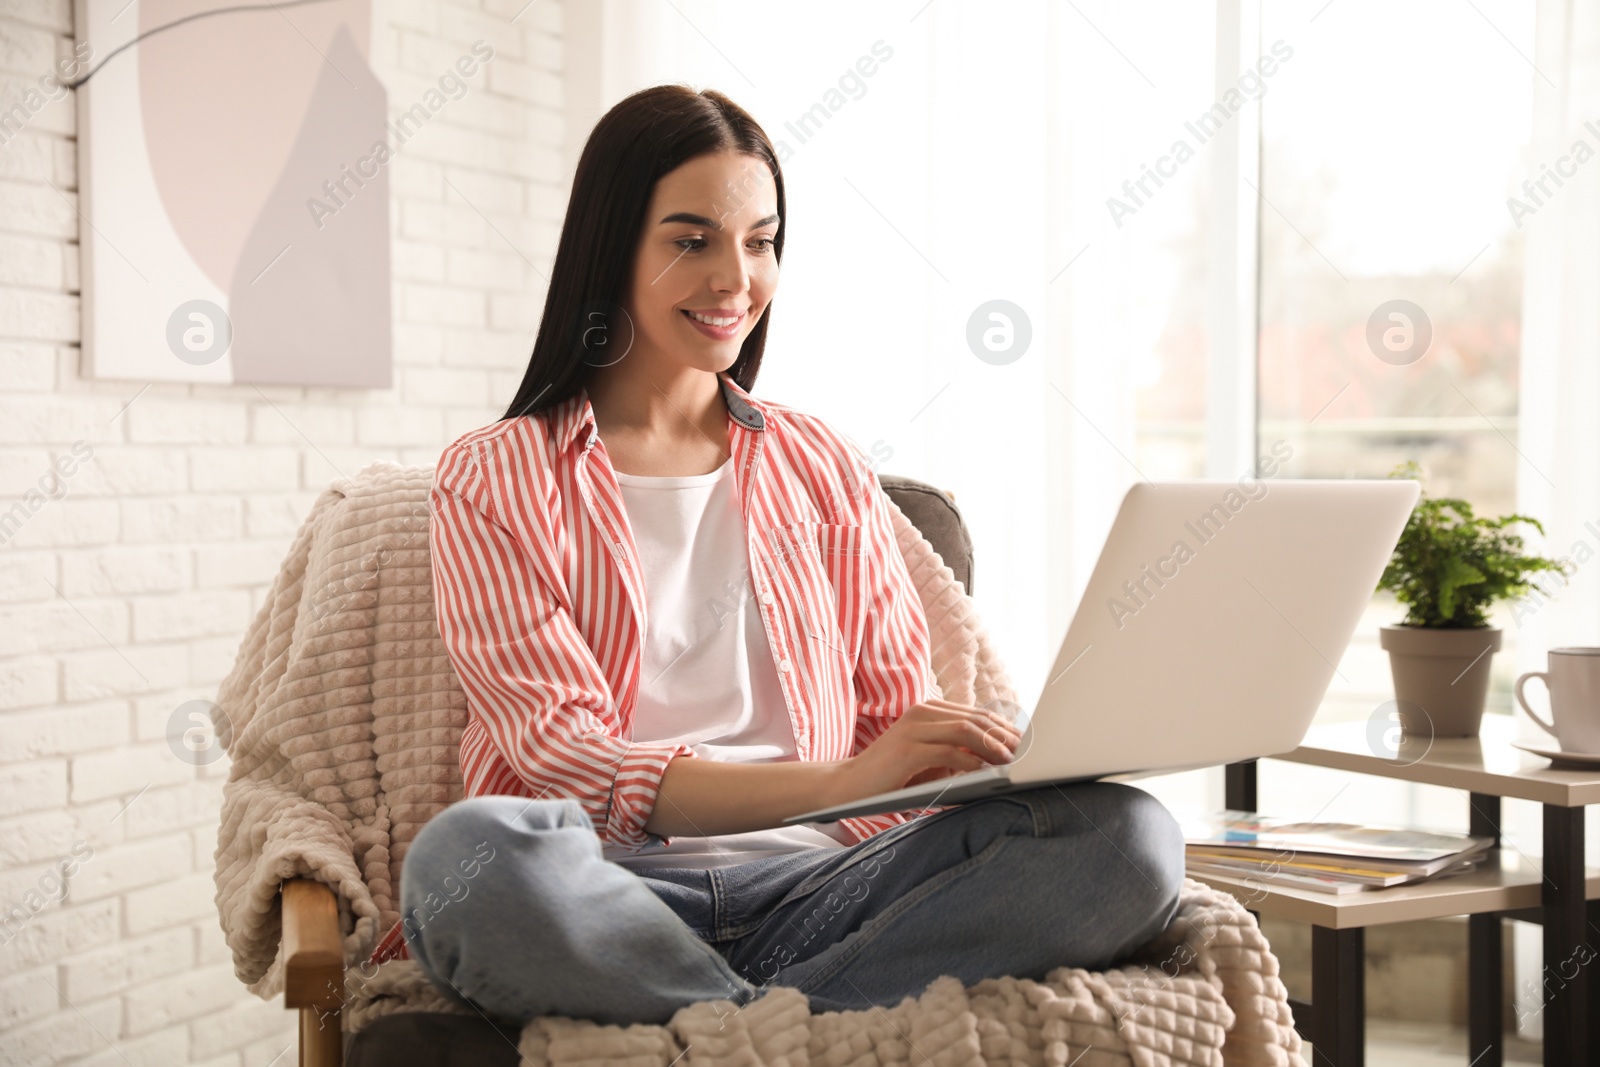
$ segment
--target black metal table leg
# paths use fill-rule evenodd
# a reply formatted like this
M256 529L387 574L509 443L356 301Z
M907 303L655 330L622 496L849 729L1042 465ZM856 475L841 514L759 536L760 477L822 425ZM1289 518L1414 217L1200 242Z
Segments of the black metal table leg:
M1311 1038L1315 1067L1363 1067L1365 1016L1364 993L1364 928L1337 930L1313 925L1312 932L1312 987Z
M1258 769L1257 760L1248 760L1225 765L1225 807L1234 810L1253 812L1257 811L1258 797L1257 791ZM1246 908L1259 924L1260 914L1258 910Z
M1600 1067L1600 1038L1596 1035L1595 1027L1600 1024L1600 981L1591 974L1587 982L1588 1006L1587 1014L1590 1067ZM1600 901L1591 901L1587 903L1588 926L1584 939L1590 946L1591 965L1595 965L1594 954L1600 951Z
M1503 999L1503 958L1502 923L1499 915L1491 913L1468 916L1468 964L1469 968L1468 1061L1475 1067L1503 1067L1504 1039L1502 1023Z
M1584 933L1587 912L1584 860L1584 807L1564 808L1546 804L1543 809L1544 845L1542 894L1544 963L1542 978L1544 993L1544 1062L1549 1067L1589 1064L1586 988L1589 968L1585 965L1594 954Z
M1504 1051L1502 1016L1504 1005L1502 921L1499 913L1472 914L1468 919L1468 992L1468 1062L1475 1067L1502 1067ZM1470 834L1492 837L1497 848L1500 842L1501 797L1475 793L1470 795Z
M1255 812L1257 808L1257 760L1250 760L1225 765L1225 805L1228 809Z

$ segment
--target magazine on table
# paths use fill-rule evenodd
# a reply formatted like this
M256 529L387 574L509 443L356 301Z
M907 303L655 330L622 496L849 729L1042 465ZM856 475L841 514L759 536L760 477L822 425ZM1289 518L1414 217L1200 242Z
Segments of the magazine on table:
M1193 873L1233 878L1251 878L1279 885L1339 894L1398 885L1471 870L1487 856L1493 839L1465 834L1334 822L1309 822L1274 818L1250 812L1229 810L1183 820L1188 867Z

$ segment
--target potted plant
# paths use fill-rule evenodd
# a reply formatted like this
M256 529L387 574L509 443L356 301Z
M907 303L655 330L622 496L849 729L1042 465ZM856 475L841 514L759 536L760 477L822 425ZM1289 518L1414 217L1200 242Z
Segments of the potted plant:
M1524 522L1545 533L1538 520L1515 513L1496 518L1476 517L1467 500L1429 497L1424 493L1408 520L1377 587L1392 592L1408 610L1401 623L1380 627L1380 645L1388 652L1402 730L1408 734L1447 737L1476 736L1484 709L1493 653L1500 648L1502 632L1489 624L1488 611L1495 602L1527 594L1531 575L1542 570L1569 574L1574 564L1522 554L1522 538L1506 528ZM1421 478L1419 464L1411 460L1392 470L1390 477Z

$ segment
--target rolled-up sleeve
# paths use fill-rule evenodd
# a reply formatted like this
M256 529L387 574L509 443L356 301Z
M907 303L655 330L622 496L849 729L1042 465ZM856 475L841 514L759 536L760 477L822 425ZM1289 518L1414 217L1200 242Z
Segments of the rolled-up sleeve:
M438 629L467 699L470 719L530 796L564 797L579 800L603 842L636 849L658 838L645 830L667 766L675 756L699 757L688 745L635 743L619 737L620 719L608 682L556 589L554 537L531 541L512 532L498 514L476 442L453 445L441 455L430 495L432 575ZM505 784L462 767L467 792L506 792Z
M857 493L858 521L863 531L866 579L861 594L866 622L853 682L855 709L852 755L860 754L912 706L940 696L932 670L929 629L919 595L898 545L890 501L865 456L852 444L857 453L860 481ZM943 807L840 819L840 824L859 841L920 815L943 811Z

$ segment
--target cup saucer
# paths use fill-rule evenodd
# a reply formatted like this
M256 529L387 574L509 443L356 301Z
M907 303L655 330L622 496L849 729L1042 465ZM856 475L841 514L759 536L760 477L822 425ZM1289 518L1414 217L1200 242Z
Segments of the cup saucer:
M1512 747L1550 759L1553 763L1588 768L1600 768L1600 753L1590 753L1570 752L1559 749L1512 741Z

